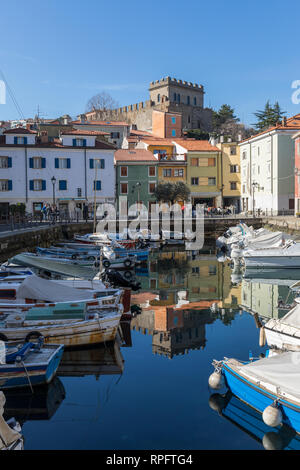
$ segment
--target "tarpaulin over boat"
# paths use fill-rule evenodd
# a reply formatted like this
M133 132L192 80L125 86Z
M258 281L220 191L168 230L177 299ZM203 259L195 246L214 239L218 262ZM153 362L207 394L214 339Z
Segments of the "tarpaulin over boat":
M276 355L255 361L239 368L240 372L261 383L269 383L277 387L279 387L282 392L286 392L300 399L300 379L299 356L299 352L286 352Z
M40 257L36 256L31 256L24 254L18 254L9 260L9 263L14 264L30 267L44 271L48 271L65 276L75 278L90 279L90 280L94 278L97 272L98 271L92 268L93 267L82 266L74 264L68 264L54 260L46 260Z
M18 289L16 295L17 299L32 299L53 302L76 301L91 299L94 296L88 291L84 291L57 283L49 280L43 279L34 275L26 277Z
M257 249L269 248L278 247L283 245L284 235L282 232L270 232L266 233L263 233L252 238L252 237L248 239L245 239L244 243L245 247L248 247L254 250Z
M279 320L277 320L277 323L280 323L285 325L292 326L296 328L300 328L300 304L297 304L293 309L289 311L286 315Z

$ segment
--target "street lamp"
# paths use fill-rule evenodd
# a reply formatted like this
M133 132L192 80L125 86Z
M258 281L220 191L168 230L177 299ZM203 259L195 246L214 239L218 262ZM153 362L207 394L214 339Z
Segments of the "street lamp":
M51 180L53 187L53 208L55 205L55 189L56 179L54 175L51 179Z

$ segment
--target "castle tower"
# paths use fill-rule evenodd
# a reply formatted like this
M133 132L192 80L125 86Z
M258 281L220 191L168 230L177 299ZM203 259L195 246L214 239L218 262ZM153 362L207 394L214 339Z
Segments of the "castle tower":
M210 109L204 108L204 89L202 85L176 79L171 77L167 77L150 83L149 91L150 95L150 99L156 109L167 112L176 112L182 114L182 125L183 129L196 129L201 128L202 130L209 131L211 130L211 124L212 112Z

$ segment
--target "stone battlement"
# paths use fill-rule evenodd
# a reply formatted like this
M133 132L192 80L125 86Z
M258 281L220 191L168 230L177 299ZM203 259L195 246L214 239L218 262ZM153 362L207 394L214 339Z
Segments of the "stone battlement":
M163 78L160 80L158 80L150 82L149 90L151 90L161 86L171 85L182 86L186 88L203 90L203 85L185 81L174 78L172 78L168 76L168 77Z

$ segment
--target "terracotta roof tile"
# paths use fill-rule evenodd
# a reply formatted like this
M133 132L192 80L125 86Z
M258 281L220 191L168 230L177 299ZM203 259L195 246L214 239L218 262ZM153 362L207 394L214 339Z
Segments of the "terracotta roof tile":
M149 151L144 149L120 149L115 152L115 160L118 161L152 161L156 162L158 161L156 157Z
M176 143L179 145L184 148L188 151L193 151L214 152L220 152L220 149L215 146L213 146L209 143L210 142L205 140L187 139L175 139L172 141Z
M4 134L36 134L37 132L32 130L21 127L17 127L15 128L9 129L5 131L4 130Z
M61 135L89 135L93 136L102 135L108 135L110 134L102 131L80 130L74 129L72 130L66 130L61 132Z

